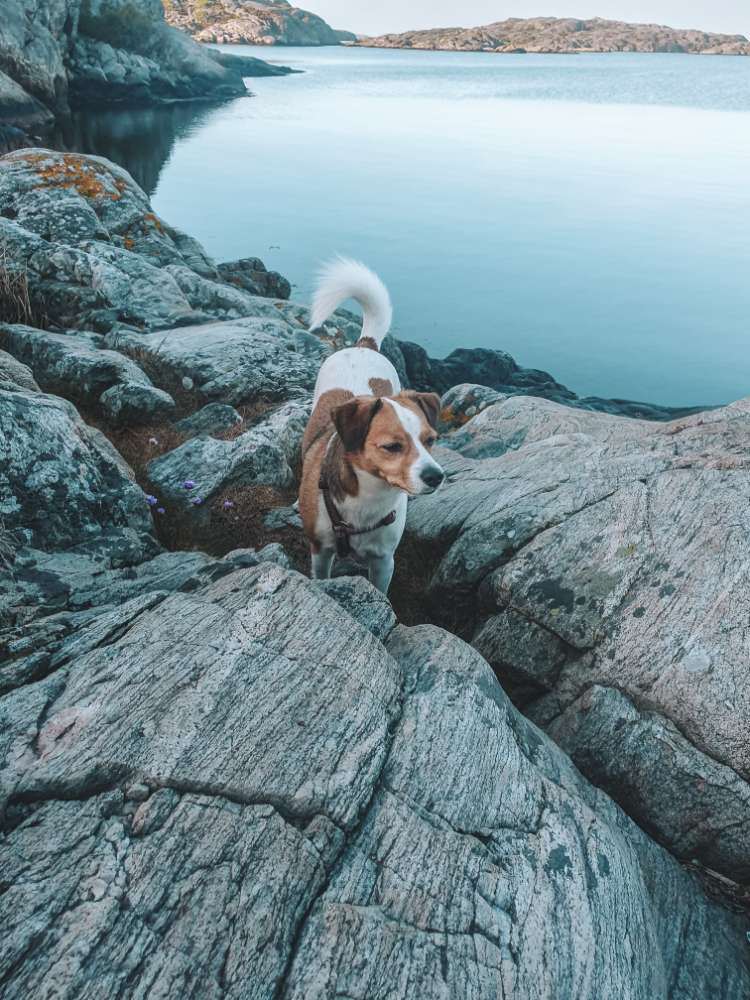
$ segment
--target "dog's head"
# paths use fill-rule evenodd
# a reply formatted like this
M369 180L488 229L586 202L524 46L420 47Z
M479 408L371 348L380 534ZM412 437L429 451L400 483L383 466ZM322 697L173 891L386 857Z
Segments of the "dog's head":
M332 419L349 459L353 465L412 495L434 492L445 478L444 472L430 454L437 438L436 430L440 403L439 397L433 393L402 392L398 396L381 398L358 397L332 410Z

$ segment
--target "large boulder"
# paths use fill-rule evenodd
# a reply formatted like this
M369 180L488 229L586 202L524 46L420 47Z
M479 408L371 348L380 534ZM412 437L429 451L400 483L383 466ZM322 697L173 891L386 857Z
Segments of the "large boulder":
M103 445L100 435L84 424L71 404L57 397L23 391L0 390L0 517L6 530L20 531L27 542L42 550L64 549L82 543L91 543L104 533L127 528L138 534L149 535L151 522L141 491L123 471L121 460L116 460L110 447Z
M215 577L198 575L178 592L142 595L65 634L47 673L1 698L0 774L3 818L0 973L7 1000L54 993L69 997L131 995L321 998L517 997L652 1000L715 996L744 1000L750 987L745 934L749 922L707 901L698 883L572 767L565 755L514 710L480 655L437 628L406 629L368 608L364 593L341 595L361 620L375 623L376 636L318 587L296 574L269 563Z
M679 422L658 424L584 413L541 400L512 398L488 407L444 441L454 450L441 453L449 479L439 493L410 503L408 530L415 543L428 546L436 562L430 589L432 614L458 625L495 669L526 713L570 750L576 763L681 858L694 859L743 883L750 879L750 745L747 738L750 694L746 665L750 634L744 585L750 565L747 512L750 504L750 400Z
M303 327L289 325L280 313L270 305L265 308L265 315L166 330L158 336L119 332L107 337L107 342L121 352L146 361L153 378L160 386L187 382L187 386L199 402L215 401L235 405L263 399L282 400L293 394L312 390L321 363L331 349L324 342L305 332Z

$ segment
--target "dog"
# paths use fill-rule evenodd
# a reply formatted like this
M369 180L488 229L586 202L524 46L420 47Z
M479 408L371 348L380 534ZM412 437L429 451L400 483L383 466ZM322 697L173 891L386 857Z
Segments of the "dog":
M341 304L351 298L360 304L364 318L361 335L355 346L335 352L322 364L315 388L312 413L302 441L303 467L299 503L304 532L310 546L313 579L329 579L335 557L357 556L367 564L371 583L386 595L394 573L394 555L404 531L408 497L434 492L446 478L443 470L430 453L436 441L440 399L437 394L402 390L396 368L379 351L393 321L390 295L378 276L362 264L341 257L324 267L312 304L310 330L318 330Z

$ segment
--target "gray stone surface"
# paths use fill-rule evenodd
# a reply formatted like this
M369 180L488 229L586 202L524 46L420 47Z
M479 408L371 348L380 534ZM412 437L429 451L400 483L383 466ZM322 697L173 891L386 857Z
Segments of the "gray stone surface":
M269 563L130 602L79 627L48 674L1 697L0 776L3 814L0 979L7 1000L54 992L74 997L128 995L320 998L379 996L403 999L518 997L671 1000L713 996L743 1000L750 986L744 921L705 901L698 884L600 792L588 785L552 743L514 710L478 653L437 628L380 627L381 641L310 581Z
M456 450L440 452L449 480L436 495L409 504L408 532L440 558L429 589L433 613L459 623L532 719L550 730L584 770L681 858L698 858L731 878L745 879L750 828L750 688L746 667L749 640L746 583L750 574L750 535L747 530L750 499L750 401L664 425L577 411L541 400L512 398L488 408L444 441ZM611 694L595 698L587 693L593 685L622 692L627 709Z
M175 427L179 432L191 437L206 434L210 435L227 430L242 422L243 418L234 407L219 403L210 403L191 415L175 423Z
M746 919L707 901L700 884L577 772L564 753L512 707L480 653L437 627L399 627L387 601L360 578L315 584L290 570L282 547L235 551L218 560L198 552L163 553L153 537L145 498L98 436L84 427L70 404L42 393L0 392L0 450L3 474L0 572L0 926L0 991L10 1000L36 995L313 998L528 997L593 1000L614 994L637 1000L744 1000L750 989ZM717 769L705 769L713 809L738 792ZM278 443L294 420L279 410L264 421ZM580 734L584 707L571 702L565 726ZM727 830L715 849L723 858L741 844ZM681 772L657 758L667 789ZM669 732L679 756L691 750ZM624 701L616 710L632 726ZM594 751L607 741L592 734ZM660 739L666 727L650 719Z
M33 373L28 366L20 362L13 356L0 349L0 387L7 390L17 388L34 392L39 391L39 386L34 378Z
M89 407L95 407L101 402L106 412L117 422L127 421L166 415L174 410L174 402L167 394L155 388L142 370L131 360L120 353L103 348L102 338L96 335L80 336L43 331L23 325L0 324L0 345L19 361L26 364L43 390L58 395Z
M133 357L146 360L154 378L161 377L166 384L178 382L187 377L192 381L198 402L214 401L237 405L261 399L282 400L296 393L306 393L312 390L322 361L331 350L324 342L298 328L291 327L269 303L260 315L221 323L217 322L166 330L155 336L120 331L107 337L107 343Z
M114 385L103 393L100 399L101 407L113 426L132 426L154 422L160 422L170 418L175 410L175 402L168 393L151 385L145 385L131 382Z
M206 436L192 439L151 462L148 467L149 479L161 497L187 509L199 498L206 500L234 488L256 484L264 484L281 488L291 488L295 482L295 469L299 466L301 441L309 414L309 405L305 400L285 404L254 427L230 441L222 441ZM195 489L186 490L183 484L189 480L195 483Z
M84 424L71 404L56 397L33 392L0 390L0 517L6 530L21 531L28 544L47 551L99 540L103 533L125 527L146 538L150 533L150 521L141 490L125 475L119 463L100 444L98 437Z

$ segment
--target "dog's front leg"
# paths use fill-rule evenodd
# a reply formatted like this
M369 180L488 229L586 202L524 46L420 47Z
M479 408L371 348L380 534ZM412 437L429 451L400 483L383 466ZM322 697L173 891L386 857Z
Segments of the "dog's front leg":
M392 553L383 555L370 557L368 562L369 570L369 577L370 581L378 590L387 595L394 571L394 558Z
M311 552L312 566L312 578L316 580L330 578L335 552L331 549L321 549L320 552Z

